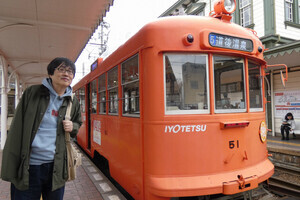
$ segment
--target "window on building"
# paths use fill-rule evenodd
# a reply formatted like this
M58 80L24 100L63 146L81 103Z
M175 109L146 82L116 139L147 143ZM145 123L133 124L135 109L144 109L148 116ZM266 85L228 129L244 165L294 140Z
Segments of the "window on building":
M204 10L203 10L199 12L198 16L205 16L205 14Z
M8 94L7 93L8 98L7 96L8 100L8 104L7 115L9 116L13 116L15 111L15 90L13 89L12 88Z
M105 74L103 74L99 77L98 81L98 85L99 101L99 110L100 108L99 113L102 114L106 114L106 79Z
M244 61L242 58L225 56L213 56L214 66L214 77L215 99L215 105L216 113L242 112L246 111L245 99L244 68Z
M9 84L9 88L10 88L9 92L7 93L8 99L8 108L7 112L8 116L13 116L15 111L15 101L16 95L15 90L16 92L16 88L15 81L16 83L16 78L15 74L13 74L11 75L10 73L7 75L11 76L10 81L8 84Z
M91 99L90 97L91 101L91 113L96 113L97 111L97 81L96 78L93 82L92 80L91 87Z
M107 84L108 94L108 110L109 114L118 114L118 66L116 66L108 72L108 80Z
M293 22L293 0L285 0L285 20L288 21Z
M139 72L138 55L135 55L127 60L123 63L122 64L122 77L123 107L123 114L125 115L129 114L130 115L139 115L140 113L139 100Z
M249 86L250 105L250 111L263 111L262 96L262 82L260 70L260 65L253 62L249 62L248 65Z
M251 17L252 9L251 0L240 0L239 6L240 12L240 24L244 27L246 27L252 24L252 15Z
M298 20L300 24L300 0L298 0Z
M190 114L209 113L209 103L208 99L209 95L208 91L208 74L207 55L195 54L167 54L164 56L165 68L165 110L166 114Z

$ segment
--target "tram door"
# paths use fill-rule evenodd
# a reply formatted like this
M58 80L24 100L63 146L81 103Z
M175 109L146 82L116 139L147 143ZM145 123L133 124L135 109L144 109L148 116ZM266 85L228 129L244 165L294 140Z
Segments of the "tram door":
M87 109L88 107L87 112L87 120L86 118L87 124L87 149L91 150L91 110L92 108L91 104L92 106L91 97L91 84L90 82L87 86Z
M91 137L92 125L93 115L97 114L97 81L95 78L95 80L88 84L88 109L89 107L88 112L88 147L86 148L91 149Z

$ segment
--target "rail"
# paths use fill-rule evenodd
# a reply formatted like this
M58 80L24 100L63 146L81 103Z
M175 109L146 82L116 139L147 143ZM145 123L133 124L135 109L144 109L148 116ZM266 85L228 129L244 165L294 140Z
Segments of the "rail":
M280 163L274 163L275 167L275 172L273 176L269 179L269 187L272 192L277 195L282 196L289 196L300 197L300 168Z

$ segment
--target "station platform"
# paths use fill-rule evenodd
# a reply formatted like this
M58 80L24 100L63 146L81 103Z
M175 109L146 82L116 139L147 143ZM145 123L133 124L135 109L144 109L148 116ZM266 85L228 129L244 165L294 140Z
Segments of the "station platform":
M267 144L268 152L271 156L269 158L273 163L275 166L282 165L288 166L289 168L292 167L293 169L297 169L298 172L300 168L300 136L298 135L297 134L295 139L285 140L281 140L281 135L280 137L276 137L268 136L267 139Z
M290 139L291 140L281 140L281 136L267 136L267 146L269 151L280 152L292 155L299 156L300 156L300 135L296 135L296 137L294 140L291 134Z
M65 189L64 200L127 200L112 184L92 162L84 153L82 153L83 157L82 161L82 165L77 168L77 177L74 181L66 182ZM10 200L10 183L0 179L0 200ZM0 162L2 159L2 150L0 150ZM0 170L1 168L1 161L0 163Z

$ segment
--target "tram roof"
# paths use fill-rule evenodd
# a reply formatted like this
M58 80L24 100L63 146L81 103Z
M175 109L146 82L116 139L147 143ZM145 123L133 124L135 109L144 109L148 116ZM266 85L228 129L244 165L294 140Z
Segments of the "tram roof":
M56 57L67 57L75 62L91 36L102 20L109 8L113 4L113 0L84 0L45 0L41 1L31 0L2 0L0 8L0 52L5 58L8 63L10 72L16 72L24 84L29 85L40 83L43 78L47 76L47 72L46 67L51 60Z

